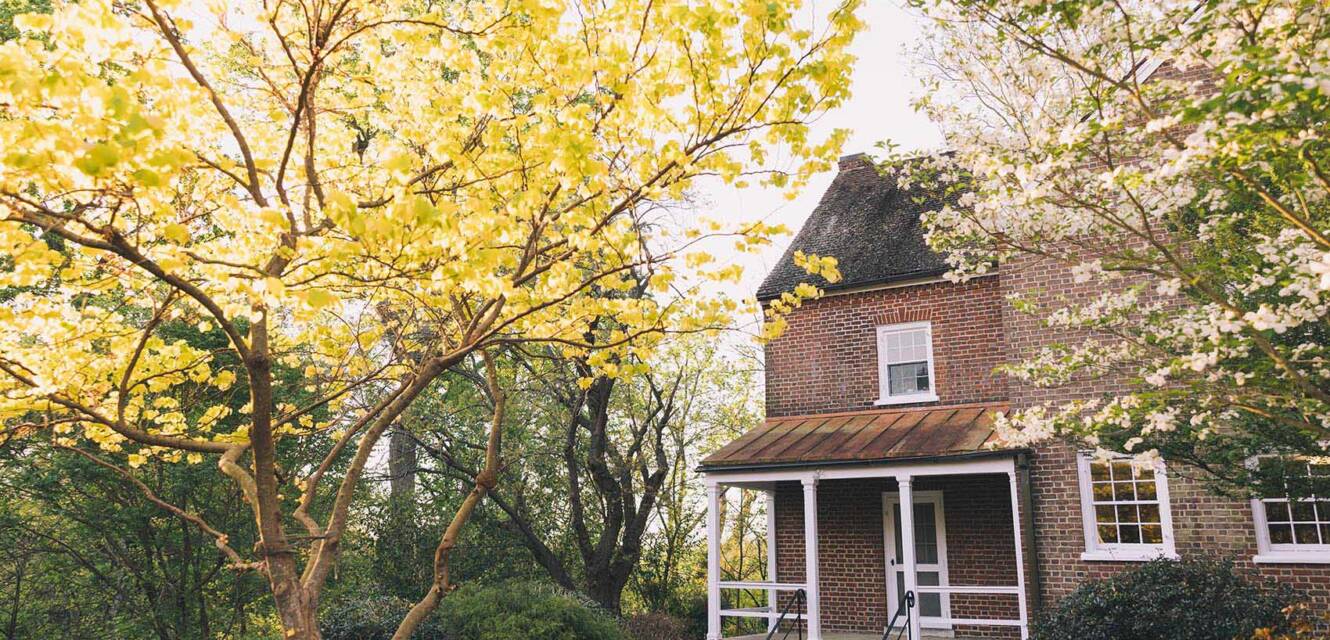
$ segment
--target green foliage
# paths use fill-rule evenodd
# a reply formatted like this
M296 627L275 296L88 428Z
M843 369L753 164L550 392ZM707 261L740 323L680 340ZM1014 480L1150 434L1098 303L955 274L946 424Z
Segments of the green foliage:
M221 557L210 538L146 500L138 490L111 472L67 452L42 448L0 450L0 584L5 597L0 602L0 620L13 621L10 638L42 638L63 636L77 638L114 637L121 638L206 639L220 632L232 637L244 627L263 590L262 577L252 573L239 574L223 569ZM252 539L244 535L248 511L231 485L204 465L170 464L153 461L141 467L139 477L161 497L201 515L216 526L237 531L233 544L252 546Z
M645 613L632 616L625 623L629 636L634 640L693 640L699 636L691 621L663 613Z
M1255 585L1237 573L1231 563L1212 560L1171 561L1162 559L1150 562L1106 580L1088 582L1060 602L1058 606L1037 621L1032 632L1033 640L1155 640L1163 637L1172 640L1227 640L1251 637L1257 629L1268 628L1276 632L1290 632L1298 621L1283 613L1293 601L1291 591L1284 585Z
M19 34L13 25L13 18L18 15L29 13L49 13L51 4L49 0L0 0L0 43L16 38Z
M320 620L320 629L324 640L390 640L397 626L412 606L410 602L393 596L375 595L361 597L345 598L336 605L325 610ZM444 631L439 619L435 617L425 621L412 636L412 640L447 640L448 636Z
M627 636L614 618L588 601L556 587L534 582L509 582L496 585L467 585L446 597L437 614L453 640L530 640L536 638L543 640L627 640Z

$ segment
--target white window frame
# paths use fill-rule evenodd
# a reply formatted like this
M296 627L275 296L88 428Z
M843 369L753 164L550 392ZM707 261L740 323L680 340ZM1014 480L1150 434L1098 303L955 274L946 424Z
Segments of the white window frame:
M938 384L934 368L934 358L931 322L926 321L881 325L876 328L876 336L879 382L879 397L875 405L889 405L938 401L937 388ZM926 340L927 367L929 379L929 391L897 395L890 394L889 364L885 355L884 341L886 336L895 333L919 330L923 328Z
M1077 468L1080 491L1085 549L1080 558L1085 561L1123 561L1142 562L1162 558L1177 559L1166 469L1162 461L1154 466L1157 499L1159 503L1161 528L1163 542L1158 544L1142 543L1099 543L1097 531L1098 525L1094 506L1091 476L1092 453L1080 452L1077 456Z
M1265 508L1265 500L1282 500L1278 498L1263 498L1257 497L1250 500L1252 509L1257 541L1257 554L1253 558L1253 562L1259 564L1330 564L1330 544L1274 544L1270 542L1267 514ZM1248 460L1249 465L1258 464L1260 456Z

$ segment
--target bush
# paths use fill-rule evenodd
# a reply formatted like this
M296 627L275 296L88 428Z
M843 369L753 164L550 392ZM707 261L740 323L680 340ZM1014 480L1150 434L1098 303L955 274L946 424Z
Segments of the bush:
M398 625L410 609L413 604L403 599L387 595L376 595L348 598L338 601L324 611L320 619L320 629L324 640L390 640ZM413 635L411 640L450 640L436 615L425 620Z
M493 586L467 585L448 595L441 605L437 615L452 640L629 640L614 618L603 610L575 595L554 587L532 582L508 582Z
M1298 622L1283 611L1295 600L1286 585L1254 585L1236 573L1231 563L1208 560L1171 561L1155 560L1108 579L1087 583L1062 600L1055 609L1035 622L1032 640L1156 640L1163 637L1172 640L1228 640L1251 637L1256 629L1267 628L1279 633L1289 633Z
M643 613L631 616L626 622L628 634L633 640L696 640L699 636L695 634L690 621L664 613Z

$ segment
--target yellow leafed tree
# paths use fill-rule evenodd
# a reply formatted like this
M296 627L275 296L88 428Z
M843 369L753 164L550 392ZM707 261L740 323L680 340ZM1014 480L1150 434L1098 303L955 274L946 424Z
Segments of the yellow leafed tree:
M487 468L438 547L433 587L402 622L396 637L405 639L448 591L447 559L459 529L496 475L502 404L489 352L512 342L546 341L610 367L615 349L650 349L662 332L724 325L735 305L704 295L695 283L737 275L726 261L690 260L688 277L675 276L698 237L735 234L740 248L758 247L775 229L741 220L660 225L660 205L680 199L701 176L795 187L835 156L842 136L810 140L808 121L846 98L851 60L846 47L859 28L853 0L817 15L798 3L743 0L457 0L272 0L260 3L82 0L16 19L20 37L0 46L0 287L15 294L0 310L0 412L4 439L32 439L70 450L135 481L133 468L149 460L214 463L240 487L253 510L258 546L233 550L225 532L150 495L160 505L211 534L236 568L266 575L287 638L318 638L318 603L373 448L389 425L444 371L468 358L484 358L497 398ZM217 429L231 411L225 404L180 409L171 393L183 385L247 392L240 429ZM162 335L169 322L225 333L226 349L208 351ZM287 439L323 440L327 454L320 464L294 468L281 460ZM299 369L314 400L298 405L273 380L278 365ZM623 327L589 351L584 339L596 317L615 317ZM619 295L645 278L661 296Z

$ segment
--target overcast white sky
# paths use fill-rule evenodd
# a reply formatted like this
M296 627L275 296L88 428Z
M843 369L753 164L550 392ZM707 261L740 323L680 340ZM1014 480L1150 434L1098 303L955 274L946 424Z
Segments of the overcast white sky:
M858 59L853 78L852 97L846 105L828 114L817 122L813 136L819 139L835 128L846 128L852 131L842 153L872 152L877 142L889 139L899 144L902 150L939 148L942 143L941 135L933 124L910 108L909 101L917 92L917 83L910 75L903 49L917 38L920 26L916 16L900 6L897 0L868 0L861 14L869 29L860 34L853 47ZM780 190L753 188L741 190L714 183L700 190L701 208L718 218L743 220L764 219L773 223L783 223L796 233L812 211L834 175L834 169L815 177L795 201L786 200ZM744 257L745 276L738 291L731 292L741 298L753 295L767 272L779 259L793 237L792 232L755 259Z

